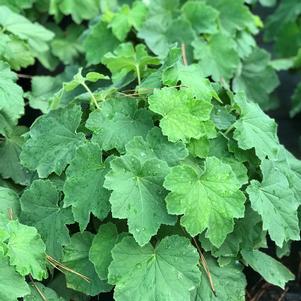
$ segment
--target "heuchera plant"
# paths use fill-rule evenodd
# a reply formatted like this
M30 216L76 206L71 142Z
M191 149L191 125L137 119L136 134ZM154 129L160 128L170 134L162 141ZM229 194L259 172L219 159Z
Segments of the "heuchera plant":
M148 5L140 1L122 5L104 1L101 8L101 18L93 21L83 36L85 48L69 46L76 44L71 38L61 47L57 32L51 47L46 43L54 37L49 30L21 16L19 12L35 4L32 0L22 7L18 3L0 7L0 23L7 38L15 40L46 66L53 55L64 62L85 61L80 52L85 52L87 64L95 67L78 68L76 64L66 67L65 73L55 76L35 76L32 81L32 90L25 95L31 106L44 112L28 129L17 124L24 111L23 90L16 84L17 74L11 71L29 64L4 54L0 66L0 175L0 300L15 301L20 297L27 301L37 300L82 301L114 289L114 300L176 301L245 300L246 279L243 272L244 266L249 266L270 283L282 287L295 277L286 267L265 252L268 237L273 242L279 258L289 253L291 241L300 240L299 210L301 194L301 162L279 143L276 122L266 115L256 102L265 107L271 107L268 96L279 82L272 66L280 62L270 62L268 53L257 47L253 36L261 25L260 19L252 14L243 1L185 1L181 7L178 1L157 0ZM70 15L77 24L100 14L93 7L97 1L89 0L82 10L79 3L65 0L60 4L53 3L49 11L42 4L34 9L54 15L57 22L65 15ZM7 15L16 20L22 17L23 26L4 25ZM131 43L131 34L137 34L133 39L139 43ZM46 45L43 50L34 46L41 44ZM274 1L260 1L271 6Z

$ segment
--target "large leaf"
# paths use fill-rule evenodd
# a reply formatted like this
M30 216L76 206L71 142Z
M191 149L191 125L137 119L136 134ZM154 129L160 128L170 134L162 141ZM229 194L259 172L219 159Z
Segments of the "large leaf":
M90 261L94 264L96 271L100 279L105 280L108 278L108 268L112 260L111 252L113 248L119 239L119 235L116 228L115 224L111 223L107 223L99 227L98 232L93 239L91 247L89 253L89 257Z
M0 213L5 215L9 215L10 211L12 212L13 218L19 216L20 210L19 196L18 195L15 191L9 188L3 187L0 186Z
M58 109L40 117L32 126L29 133L30 137L23 147L20 157L22 164L31 170L37 170L39 176L43 178L47 177L50 173L54 172L59 175L62 173L66 166L72 159L78 146L84 142L84 134L76 132L81 120L81 108L78 106L74 106L63 109Z
M261 159L263 159L267 156L271 159L276 158L279 148L279 143L277 135L277 126L274 120L272 119L261 110L258 105L250 102L246 101L244 96L241 94L236 95L236 101L239 105L241 112L241 116L234 124L235 129L233 138L238 141L238 146L243 149L246 150L253 148L255 148L256 155Z
M60 200L60 196L55 186L48 180L36 180L31 185L23 194L20 200L22 212L21 215L21 221L26 224L35 227L40 234L46 245L46 252L57 260L60 260L62 255L62 246L69 243L69 232L65 224L73 224L73 217L71 211L66 209L62 209L59 204Z
M246 280L244 275L242 272L242 268L240 264L231 263L221 268L216 261L211 256L206 256L206 260L214 286L215 290L215 296L213 293L209 282L208 277L204 269L202 267L202 277L200 285L197 288L192 294L191 301L245 301L245 294Z
M134 137L131 141L126 144L126 153L137 157L142 160L146 160L152 158L157 158L161 160L166 161L170 166L177 165L180 161L184 159L188 156L188 152L186 148L184 143L179 141L175 143L169 142L166 137L162 135L161 130L157 127L155 127L148 132L145 140L141 137Z
M67 287L84 293L90 296L95 296L102 292L106 292L111 290L111 286L104 281L100 280L97 274L93 265L89 260L89 250L91 246L92 242L94 236L88 232L81 233L77 233L72 236L70 244L64 248L64 252L63 263L68 267L72 269L76 272L88 278L87 280L84 279L77 274L70 272L66 273Z
M226 81L230 80L233 76L239 64L239 58L234 40L232 40L227 36L219 33L211 36L207 41L199 39L193 42L194 52L194 57L199 60L200 60L199 64L200 68L204 75L208 76L212 76L213 80L217 81L217 82L225 80Z
M177 300L190 301L190 290L194 289L200 281L201 273L197 266L198 260L198 256L197 252L190 243L188 239L177 236L170 236L165 238L154 248L149 244L140 248L132 237L126 237L112 249L113 261L109 268L109 282L116 285L114 295L116 301L140 301L142 296L144 301L172 301Z
M295 198L292 189L291 191L286 176L276 169L275 169L271 161L265 160L262 163L261 168L263 176L263 179L261 183L256 180L251 181L250 185L247 189L250 199L252 207L255 210L261 215L263 222L263 229L268 231L272 240L274 240L279 247L282 247L283 243L292 240L300 240L300 231L297 210L300 204Z
M108 161L102 162L102 154L98 145L91 143L82 146L78 149L73 160L72 161L66 172L67 178L64 187L64 192L65 196L64 201L64 207L72 206L72 210L75 220L79 223L81 231L85 229L90 219L90 212L100 219L104 219L107 215L109 213L110 207L108 200L110 195L109 191L103 188L104 178L108 171Z
M273 107L273 104L269 100L269 94L275 90L279 83L279 81L276 73L271 66L269 66L270 57L268 53L264 50L257 48L255 48L251 54L244 60L233 82L233 90L236 92L244 91L250 100L257 102L264 109L268 109Z
M10 119L15 122L20 117L24 114L24 106L23 93L22 88L15 83L17 78L16 74L11 71L8 64L1 61L0 64L0 112L5 115Z
M0 299L4 301L15 301L19 298L26 296L30 293L29 287L26 282L25 279L16 272L14 267L10 266L9 263L7 256L6 258L0 251Z
M234 222L234 218L244 217L244 205L245 199L244 195L239 189L241 185L231 167L215 157L208 157L205 162L203 170L187 165L180 165L172 168L165 180L164 185L170 192L166 199L168 212L172 214L183 215L181 218L181 223L193 237L207 229L206 235L213 244L218 247L223 243L228 233L233 232Z
M54 37L53 33L45 28L41 25L37 23L33 23L24 17L11 11L8 7L4 6L0 6L0 24L4 29L4 30L9 32L17 36L21 39L26 40L34 51L39 52L47 51L49 47L48 42Z
M111 31L103 21L101 21L91 27L88 32L84 40L83 45L85 51L86 59L89 64L97 64L101 62L105 54L114 50L118 45L118 40L114 36Z
M23 185L28 185L30 182L32 177L32 173L21 165L19 157L21 152L21 149L23 145L25 140L22 135L28 130L24 127L13 127L12 131L8 131L3 142L0 142L0 155L1 159L0 164L0 172L1 176L5 179L11 178L15 183Z
M295 278L293 274L285 267L282 264L266 254L258 250L248 251L244 250L241 252L245 262L249 265L256 271L268 282L278 286L284 289L285 284L289 281Z
M171 224L174 218L167 213L164 200L166 193L162 185L164 178L168 172L168 167L166 162L156 159L143 160L130 155L126 155L112 161L110 165L112 170L107 174L104 186L113 191L110 198L110 202L112 206L112 215L116 218L127 218L128 221L129 231L140 245L144 245L150 240L152 236L156 234L161 224Z
M87 121L86 125L88 129L92 130L93 134L92 141L97 142L103 150L107 151L115 148L120 152L124 152L125 146L126 143L136 136L140 136L145 137L148 131L153 127L152 116L150 112L143 108L138 108L138 103L136 100L128 98L114 98L104 102L102 105L101 110L97 110L91 113Z

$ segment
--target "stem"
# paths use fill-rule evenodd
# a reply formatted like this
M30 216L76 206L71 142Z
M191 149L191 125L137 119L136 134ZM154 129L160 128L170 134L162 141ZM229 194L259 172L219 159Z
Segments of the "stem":
M226 135L230 133L229 132L234 128L234 124L236 123L234 123L230 126L229 127L224 134Z
M141 84L141 78L140 69L138 64L135 65L136 69L138 83L139 87Z
M30 79L34 76L25 74L18 73L17 72L17 76L20 78L23 78Z
M48 300L44 294L42 292L35 283L31 275L29 275L30 280L35 288L42 299L44 301L48 301Z
M181 44L181 48L183 63L186 67L188 64L186 53L186 48L184 43Z
M92 100L94 104L97 109L101 109L100 108L95 97L90 89L86 84L87 83L83 82L80 84L84 87L91 97Z
M192 238L197 249L199 253L202 265L207 275L210 285L212 291L215 297L216 297L216 291L214 285L209 269L205 258L195 238L193 236Z

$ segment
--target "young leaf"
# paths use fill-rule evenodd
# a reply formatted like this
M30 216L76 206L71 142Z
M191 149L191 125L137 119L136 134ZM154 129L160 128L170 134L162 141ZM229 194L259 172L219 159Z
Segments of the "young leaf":
M121 82L124 77L129 73L133 73L138 80L138 84L140 84L142 79L148 68L148 65L157 65L161 63L158 58L148 55L146 48L143 44L140 44L135 47L130 43L125 43L118 46L113 53L107 53L104 57L102 61L110 70L112 74L112 78L115 83Z
M81 231L82 231L86 228L90 218L90 212L100 219L104 219L108 214L110 209L110 205L108 200L110 195L109 191L103 188L104 178L108 171L109 170L107 161L103 162L101 150L97 144L89 143L78 148L72 161L66 171L67 178L65 182L64 189L65 198L64 199L64 207L72 206L72 211L75 219L79 224Z
M270 161L264 160L261 165L261 169L263 176L263 180L261 183L255 180L251 181L250 185L247 189L250 199L252 207L255 210L261 215L263 222L263 229L268 231L272 240L274 240L279 247L281 247L285 241L292 240L299 240L300 236L299 221L298 222L297 210L300 204L300 202L295 199L294 194L290 189L286 176L276 169Z
M30 290L24 278L18 274L15 270L15 268L9 265L8 258L3 255L0 250L0 300L11 301L15 301L19 298L23 297L29 294Z
M46 245L46 250L47 254L53 257L57 260L60 260L62 256L62 246L68 244L70 239L68 229L65 225L73 223L73 217L71 211L66 209L62 209L59 205L60 198L59 193L54 185L48 180L36 180L31 185L22 195L20 201L22 210L20 220L25 224L35 227L38 231Z
M85 138L83 133L77 133L76 131L80 123L82 113L79 105L53 111L39 118L32 126L29 133L30 137L24 145L20 156L21 162L23 165L31 170L36 170L41 178L47 177L50 173L54 172L59 175L62 173L66 166L72 159L78 146L84 142Z
M114 14L112 21L110 22L110 26L114 34L120 41L124 41L128 33L133 26L137 30L140 28L145 18L147 13L147 9L143 2L135 1L132 8L127 5L123 5L120 9L120 11Z
M245 250L242 250L241 253L245 262L249 265L263 277L267 282L280 287L283 289L286 283L291 280L294 280L294 275L285 267L282 264L266 254L258 250L249 251Z
M172 301L177 300L190 301L190 291L194 289L199 283L201 274L197 266L198 260L198 256L197 252L190 243L188 239L176 235L164 238L154 249L149 243L143 247L138 246L132 237L126 237L112 249L113 261L109 267L109 282L116 285L114 295L116 301L136 301L141 300L141 295L145 301L151 301L155 300L162 301Z
M112 216L116 218L128 219L129 232L132 233L139 245L144 245L149 242L152 236L156 234L161 224L172 224L174 220L173 216L168 215L165 205L164 198L166 193L162 185L164 178L168 172L168 166L166 162L156 159L142 160L130 155L126 155L122 157L114 159L110 164L112 170L107 174L104 187L113 191L110 198L110 202L112 206Z
M241 185L236 176L229 165L214 157L207 157L202 171L188 165L180 165L172 168L165 180L164 185L170 192L166 199L168 211L171 214L183 215L181 219L181 224L186 228L190 235L194 236L206 230L206 237L217 247L221 246L227 235L233 231L234 223L234 218L244 217L244 208L245 196L239 189Z
M22 276L27 276L25 275L31 274L34 279L41 280L47 277L46 262L46 255L45 253L46 249L45 245L40 236L35 228L20 224L18 221L10 221L7 226L8 231L10 235L9 240L7 244L7 254L10 259L10 264L16 267L16 271Z
M209 102L204 101L194 98L190 91L186 89L177 90L176 88L166 88L166 87L159 90L155 90L153 95L149 97L149 106L152 111L163 116L163 117L160 121L160 126L164 135L168 136L169 141L174 142L181 140L185 142L191 138L199 138L202 136L208 136L210 137L215 136L215 131L214 124L209 120L212 106Z
M67 287L84 293L90 296L95 296L102 292L107 292L111 290L111 286L104 281L100 280L98 276L95 271L93 264L89 260L89 250L91 246L92 242L94 236L89 232L85 232L81 233L77 233L72 236L70 244L64 248L63 264L72 269L83 276L88 277L87 281L79 275L71 272L67 272L66 275Z

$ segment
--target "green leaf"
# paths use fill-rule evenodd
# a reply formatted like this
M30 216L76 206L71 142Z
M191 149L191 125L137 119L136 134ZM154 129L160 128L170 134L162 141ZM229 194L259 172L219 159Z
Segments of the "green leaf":
M282 264L266 254L258 250L249 251L243 250L241 253L245 262L249 265L263 277L267 282L280 287L284 289L285 284L289 281L295 279L294 275L285 267Z
M23 297L29 294L30 290L24 278L17 273L13 267L9 265L8 258L6 257L0 252L0 299L7 301L15 301L19 298Z
M55 172L58 176L62 173L66 166L72 159L78 146L83 143L85 138L83 133L77 133L76 131L80 123L82 113L79 105L53 111L38 118L32 126L29 133L30 137L24 145L20 156L21 162L23 165L31 170L36 170L41 178L47 177L50 173Z
M269 99L269 94L274 91L277 86L279 85L279 81L276 73L273 68L269 66L270 59L270 55L263 49L255 48L251 54L243 61L242 65L233 82L233 88L234 92L244 91L250 100L257 102L263 109L267 109L273 107Z
M19 12L25 9L31 8L36 0L0 0L0 5L4 5L9 7L11 9L17 12Z
M32 108L41 110L43 113L47 113L52 105L53 99L55 99L56 95L62 87L62 82L67 82L71 81L73 77L78 70L76 66L66 67L64 72L54 77L50 76L33 76L31 83L31 91L26 93L26 97L29 99L29 103ZM63 95L60 100L62 104L70 103L70 99L69 99Z
M18 217L20 212L19 196L18 195L15 191L9 188L4 187L0 186L0 213L6 215L8 215L10 210L12 211L13 217Z
M34 62L34 53L31 52L29 46L23 41L17 37L12 35L8 35L3 33L0 36L0 56L2 60L8 62L12 69L19 70L33 64Z
M300 232L297 211L300 204L295 198L292 190L291 192L286 176L276 169L270 161L264 160L261 166L261 170L263 175L263 179L261 183L256 180L252 180L250 185L247 189L251 203L253 209L261 215L263 222L263 229L268 231L272 240L274 240L279 247L281 247L285 241L292 240L300 240Z
M213 80L218 82L223 80L228 81L232 78L235 73L240 61L238 54L236 50L236 45L234 41L224 34L219 33L211 36L207 41L199 39L194 41L192 44L194 48L194 55L195 59L200 60L199 65L201 70L205 76L212 76Z
M111 167L111 171L107 174L104 187L113 191L110 198L110 202L112 206L112 215L114 218L127 219L130 234L131 232L139 245L144 245L150 240L152 236L156 234L161 224L172 224L175 218L167 214L164 199L166 193L162 185L164 178L168 172L168 166L166 162L156 159L143 160L133 156L127 155L115 159L110 163Z
M88 20L92 19L98 15L100 9L99 2L96 0L85 0L85 3L80 0L64 0L62 1L58 1L60 10L66 15L71 15L71 16L75 23L79 24L80 23L84 20Z
M246 280L244 275L240 264L232 263L225 266L221 267L217 264L216 260L209 256L206 256L206 260L214 286L216 294L216 297L213 293L209 282L208 277L204 269L202 267L202 277L200 285L197 288L191 295L191 301L226 301L245 301L245 294Z
M285 1L281 1L278 6L276 10L273 14L271 14L267 20L266 25L265 38L270 41L276 39L279 35L281 31L285 26L287 24L291 22L294 22L298 18L301 13L301 5L300 1L296 0L289 0Z
M294 117L299 113L301 112L301 84L300 82L294 92L293 96L292 97L292 107L290 112L290 116L293 117Z
M210 6L205 3L196 1L187 1L181 8L184 15L190 22L194 30L199 34L212 34L217 32L217 24L219 12L211 6Z
M282 172L286 177L289 184L290 189L294 192L295 198L300 204L301 202L301 161L296 158L287 150L282 146L281 146L278 153L277 157L273 162L274 167Z
M100 279L105 280L108 278L108 268L111 262L112 262L112 258L111 251L119 239L119 237L116 226L112 223L107 223L99 227L98 232L93 239L91 247L89 253L89 259L94 265L96 271Z
M78 275L71 272L67 272L66 275L67 287L84 293L90 296L95 296L102 292L107 292L111 290L111 286L104 281L100 280L95 270L93 264L89 260L89 250L91 246L92 242L94 236L89 232L84 232L82 233L77 233L72 236L70 244L64 248L64 253L63 262L67 267L72 269L78 273L88 278L89 282L83 279Z
M246 30L246 29L256 34L255 18L251 13L248 7L244 4L244 0L239 0L235 1L229 0L216 0L214 1L208 0L205 1L209 4L219 12L220 22L223 31L224 31L231 35L235 35L236 31Z
M27 190L25 190L20 200L22 212L20 218L23 223L28 225L33 226L37 229L46 245L46 250L47 254L53 257L57 260L60 260L62 256L62 246L69 243L69 231L65 224L69 224L73 223L73 218L71 211L61 208L59 205L60 198L59 193L55 186L48 180L35 180Z
M61 60L65 64L69 64L74 63L75 60L79 55L82 51L82 47L79 38L82 33L84 28L81 26L72 24L67 27L65 31L58 30L55 37L51 43L51 49L53 54Z
M197 99L193 96L190 90L186 89L177 90L176 88L168 88L166 87L159 90L155 89L153 95L149 97L149 106L150 110L163 116L163 117L160 121L160 126L164 135L168 136L169 141L174 142L181 140L185 142L191 138L199 138L202 136L215 136L214 124L210 120L210 114L213 106L208 102Z
M31 289L31 293L24 298L24 301L41 301L42 299L41 295L48 301L65 301L64 299L59 297L54 290L45 286L41 283L34 282L34 286L32 282L30 288Z
M238 145L241 149L246 150L254 148L257 156L261 159L263 159L267 156L271 159L276 158L280 146L277 135L277 126L274 120L272 119L262 111L258 105L247 101L243 94L238 94L235 99L239 106L240 107L241 115L239 119L233 125L235 129L233 138L238 141Z
M120 41L124 41L127 35L133 26L137 30L139 29L144 21L147 14L147 9L143 2L134 2L132 9L127 5L123 5L120 9L120 11L114 14L109 26L111 27L114 34Z
M155 127L149 131L145 140L141 137L134 137L131 141L126 144L126 153L134 156L138 158L143 161L152 158L157 158L163 161L165 161L171 166L177 165L180 161L185 159L188 155L188 152L183 142L179 142L173 143L169 142L165 136L163 136L161 130L157 127Z
M181 223L193 237L207 229L206 233L206 237L217 247L221 246L225 239L228 233L232 232L234 227L234 218L244 217L244 205L245 199L244 195L239 189L241 185L236 176L229 165L214 157L208 157L205 162L203 170L187 165L180 165L172 168L165 180L164 185L170 192L166 199L168 211L171 214L183 215L181 218Z
M16 74L11 71L8 64L0 61L0 87L1 91L0 96L0 112L5 115L14 122L24 114L24 106L23 93L22 88L15 83L17 79ZM0 13L1 15L1 10Z
M91 113L86 123L86 127L93 132L93 136L92 141L98 143L103 150L107 151L115 148L120 152L124 152L126 143L136 136L140 136L145 137L149 130L153 127L152 116L150 112L143 108L138 108L138 101L132 98L127 98L112 98L102 103L101 110L97 110Z
M199 67L200 66L195 64L193 65L185 66L181 66L178 71L178 78L183 86L188 87L196 98L205 101L210 101L213 97L219 100L219 98L212 86L207 78L204 77Z
M85 51L86 58L88 65L97 64L101 62L105 54L114 50L118 45L118 40L114 36L111 31L103 21L101 21L91 27L87 33L83 42L83 46Z
M110 192L103 188L104 178L108 171L109 170L108 161L103 162L101 150L97 144L89 143L78 148L74 157L66 171L67 178L64 187L64 207L72 206L72 211L75 219L79 224L81 231L85 229L90 219L90 213L92 213L101 220L107 216L110 210L110 205L108 201Z
M143 44L139 44L135 47L130 43L125 43L118 46L113 53L107 53L102 60L102 61L108 68L111 71L112 75L113 82L117 83L121 81L124 77L130 73L133 73L138 79L138 84L140 84L141 80L144 76L148 68L148 65L157 65L161 63L158 58L148 55L146 48Z
M30 172L21 165L19 157L21 152L21 149L24 143L24 138L22 135L26 133L27 129L23 127L14 127L13 131L9 131L6 136L4 141L0 143L0 155L1 159L0 164L0 172L1 176L5 179L11 178L15 183L23 185L28 185L30 182L32 177L32 173Z
M190 290L194 289L200 281L201 274L197 266L198 260L198 256L197 252L190 243L188 239L175 235L164 238L154 249L150 244L140 248L132 237L126 237L112 249L113 261L109 268L109 281L116 285L114 295L115 301L126 301L130 300L135 301L141 300L141 296L143 296L143 300L148 301L158 300L159 301L172 301L177 300L190 301Z
M95 72L88 72L85 77L82 74L82 68L79 68L78 72L75 74L72 80L63 84L64 90L68 92L72 91L81 85L85 87L86 89L86 81L93 82L95 82L99 80L107 80L110 78L109 77L99 73Z
M223 244L218 248L212 245L208 239L202 233L199 237L202 246L206 251L210 251L214 257L229 257L233 258L237 256L240 250L246 249L247 250L254 249L252 248L266 247L266 239L265 241L266 232L262 230L262 221L260 215L251 209L250 206L246 206L245 214L243 218L237 220L235 224L233 232L229 234Z
M46 262L46 255L45 253L46 249L45 245L40 236L35 228L20 224L18 221L10 221L7 226L10 237L7 246L7 254L10 259L10 264L16 267L16 271L22 276L27 276L25 275L31 274L34 279L41 280L47 277Z
M21 39L27 41L30 47L36 52L41 52L49 50L48 42L54 37L53 33L37 23L33 23L24 17L11 11L8 7L4 6L0 6L0 25L3 27L4 31L7 31L17 36Z

